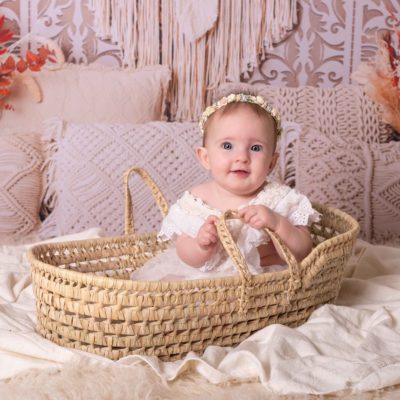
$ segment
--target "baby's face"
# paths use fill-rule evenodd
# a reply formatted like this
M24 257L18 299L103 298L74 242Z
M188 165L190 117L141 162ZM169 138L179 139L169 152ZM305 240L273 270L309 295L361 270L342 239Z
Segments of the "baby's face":
M204 167L210 171L215 182L224 189L236 195L243 196L250 196L256 193L264 183L267 176L275 165L278 156L274 151L275 135L274 124L271 118L266 119L259 116L249 107L241 107L227 115L215 115L208 128L205 146L199 150L199 158Z

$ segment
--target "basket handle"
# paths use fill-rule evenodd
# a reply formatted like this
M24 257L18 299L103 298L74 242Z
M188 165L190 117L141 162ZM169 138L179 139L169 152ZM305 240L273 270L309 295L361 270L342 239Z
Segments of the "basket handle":
M239 273L242 282L241 289L241 293L239 301L239 313L242 314L246 312L248 301L248 296L251 285L252 276L249 270L244 257L234 241L228 228L225 222L229 219L236 219L240 217L237 210L226 210L217 222L216 225L219 237L222 244L226 251L233 261ZM300 265L291 251L277 234L269 229L265 228L266 233L272 238L282 254L289 267L290 279L289 286L285 303L286 305L290 303L295 291L301 287L300 269Z
M129 186L129 178L132 173L137 173L144 181L148 186L158 206L163 217L165 217L168 212L169 207L167 202L164 196L159 188L155 182L147 172L143 168L136 166L134 166L125 171L124 176L125 204L125 234L133 234L135 230L134 229L134 220L132 204L132 198Z

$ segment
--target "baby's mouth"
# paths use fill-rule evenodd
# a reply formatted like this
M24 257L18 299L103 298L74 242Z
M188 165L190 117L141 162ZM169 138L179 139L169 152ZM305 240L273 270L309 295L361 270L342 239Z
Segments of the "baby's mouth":
M240 169L236 169L238 170L233 170L230 172L238 176L245 176L249 175L249 171Z

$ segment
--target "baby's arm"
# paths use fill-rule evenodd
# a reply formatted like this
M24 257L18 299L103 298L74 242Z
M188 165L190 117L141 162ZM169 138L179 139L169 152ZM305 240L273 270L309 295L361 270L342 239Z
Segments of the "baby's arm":
M262 205L252 205L244 208L239 211L239 214L243 221L256 229L268 228L276 233L286 244L298 261L300 261L308 255L312 248L312 241L310 233L306 226L295 226L285 217ZM279 255L282 259L283 257L282 253L277 249Z
M209 216L200 229L196 238L194 238L184 234L178 236L176 243L176 248L179 258L187 264L193 267L200 267L206 263L214 254L218 243L218 236L215 224L218 218L215 216Z
M257 248L260 256L260 266L281 265L286 264L286 261L278 253L273 242L271 241L267 244L265 244L261 245Z

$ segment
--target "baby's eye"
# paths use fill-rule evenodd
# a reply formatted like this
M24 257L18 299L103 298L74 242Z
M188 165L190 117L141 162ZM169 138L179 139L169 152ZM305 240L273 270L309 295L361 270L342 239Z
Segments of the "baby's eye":
M262 150L262 146L258 144L254 145L252 145L250 149L252 150L250 151L258 152Z
M222 148L226 150L228 150L232 149L232 144L229 142L226 142L222 143Z

